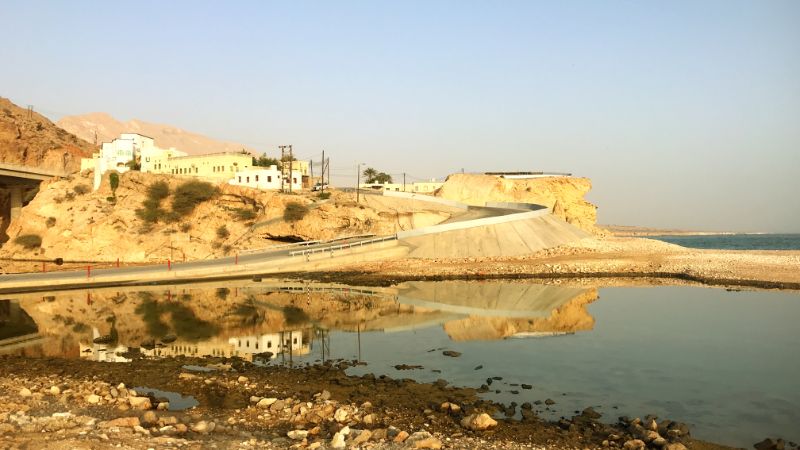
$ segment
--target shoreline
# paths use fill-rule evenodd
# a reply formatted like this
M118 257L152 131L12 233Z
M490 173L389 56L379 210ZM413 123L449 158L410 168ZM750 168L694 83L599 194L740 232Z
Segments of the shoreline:
M41 428L57 433L56 441L64 445L90 444L90 448L112 448L120 444L128 448L181 445L198 448L214 445L230 448L248 442L258 448L349 448L354 444L372 448L541 448L626 448L647 442L650 448L662 447L671 450L732 448L691 438L685 425L668 419L633 419L614 422L614 417L605 417L588 407L571 418L549 421L537 417L544 405L504 405L479 398L480 389L450 386L444 379L431 384L373 375L353 376L345 374L346 368L360 363L340 360L290 369L279 365L258 366L238 359L208 358L141 359L128 363L108 363L71 359L4 356L0 358L0 435L12 442L44 445L51 438ZM192 397L200 404L185 411L155 410L159 400L150 397L150 408L138 409L122 392L138 386L147 386L135 394L142 398L147 389L169 391ZM492 416L481 430L476 417L484 413ZM210 371L187 371L185 365L210 366ZM350 431L341 436L347 445L338 447L334 443L346 427Z

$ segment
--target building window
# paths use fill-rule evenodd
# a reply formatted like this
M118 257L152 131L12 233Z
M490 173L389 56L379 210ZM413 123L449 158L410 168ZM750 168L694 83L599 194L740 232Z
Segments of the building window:
M255 344L255 349L258 349L259 348L259 344L257 341Z
M258 182L259 180L259 176L257 175L255 175L255 182Z
M250 178L248 175L246 178L246 182L248 183L250 182Z
M267 176L267 182L272 182L272 176Z
M272 348L272 341L268 341L267 344L267 348Z
M238 177L238 182L241 183L241 176Z

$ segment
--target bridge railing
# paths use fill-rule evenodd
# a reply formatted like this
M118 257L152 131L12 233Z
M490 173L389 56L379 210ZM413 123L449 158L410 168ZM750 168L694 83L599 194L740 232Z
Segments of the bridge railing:
M290 256L297 256L312 255L317 253L321 253L337 251L358 247L362 247L382 242L397 240L397 234L378 237L372 239L362 240L355 242L329 246L294 251L290 252Z

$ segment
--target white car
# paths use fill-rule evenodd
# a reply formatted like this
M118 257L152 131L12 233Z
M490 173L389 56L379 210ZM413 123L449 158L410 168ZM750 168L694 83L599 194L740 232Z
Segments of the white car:
M312 191L320 191L324 189L328 189L329 187L330 186L326 183L324 184L320 183L316 183L312 188Z

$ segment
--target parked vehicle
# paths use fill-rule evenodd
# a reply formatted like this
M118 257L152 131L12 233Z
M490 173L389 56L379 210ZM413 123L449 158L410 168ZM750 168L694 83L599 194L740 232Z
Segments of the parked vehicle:
M328 183L317 183L312 187L312 191L320 191L324 189L328 189L329 187Z

